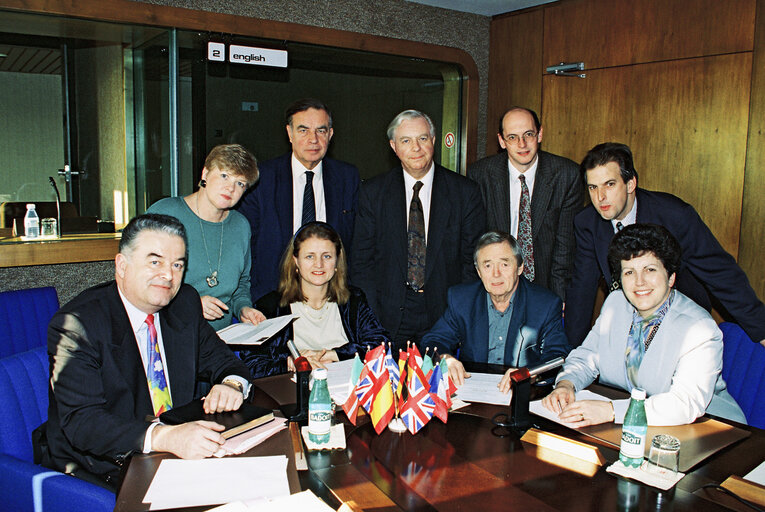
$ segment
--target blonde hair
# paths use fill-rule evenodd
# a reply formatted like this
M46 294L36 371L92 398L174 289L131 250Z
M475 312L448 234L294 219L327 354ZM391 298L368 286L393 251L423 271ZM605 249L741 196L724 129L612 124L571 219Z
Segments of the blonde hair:
M335 273L328 283L327 297L329 302L335 302L341 305L347 303L350 297L350 293L347 283L347 263L345 251L339 234L328 224L324 222L315 221L306 224L297 231L288 245L282 257L280 267L280 277L277 290L280 296L280 306L284 307L293 302L301 302L305 300L301 286L301 281L295 259L298 255L302 243L311 238L316 238L332 242L336 250L336 269Z

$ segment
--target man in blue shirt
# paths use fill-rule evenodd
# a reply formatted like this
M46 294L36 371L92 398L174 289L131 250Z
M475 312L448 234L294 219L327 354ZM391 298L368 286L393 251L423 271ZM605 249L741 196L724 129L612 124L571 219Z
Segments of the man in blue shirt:
M450 375L457 386L462 385L468 374L460 360L505 365L512 369L537 364L569 353L570 347L563 329L562 316L562 303L556 294L529 282L522 276L523 264L521 249L514 238L504 233L488 232L481 236L474 251L474 263L481 281L453 286L448 290L448 307L444 314L422 340L422 346L435 348L440 356L447 359ZM510 388L509 369L500 382L500 391L507 392ZM454 355L459 349L459 361Z

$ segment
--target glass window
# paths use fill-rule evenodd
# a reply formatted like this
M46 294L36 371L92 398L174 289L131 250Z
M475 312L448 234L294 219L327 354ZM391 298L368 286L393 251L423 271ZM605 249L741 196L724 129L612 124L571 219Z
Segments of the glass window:
M385 172L398 163L385 134L388 124L399 111L413 107L429 114L437 127L436 161L456 171L460 166L463 79L457 64L293 42L275 41L261 38L130 25L4 11L0 17L0 123L4 136L0 142L0 164L4 179L0 181L0 202L54 203L56 197L47 177L53 177L64 201L70 202L80 217L114 221L118 227L162 197L193 192L207 153L216 144L237 142L249 148L261 162L290 151L283 111L295 100L311 96L322 100L332 109L334 133L328 156L356 164L364 179ZM207 60L207 44L213 42L287 50L289 67L283 69Z

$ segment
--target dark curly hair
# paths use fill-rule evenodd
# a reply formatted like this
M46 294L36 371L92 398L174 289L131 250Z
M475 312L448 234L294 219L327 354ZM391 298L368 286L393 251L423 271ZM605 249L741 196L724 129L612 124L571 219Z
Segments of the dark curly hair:
M682 250L677 240L665 227L654 224L634 224L625 227L615 235L609 246L608 259L614 281L621 281L621 262L652 252L662 263L669 277L680 269Z

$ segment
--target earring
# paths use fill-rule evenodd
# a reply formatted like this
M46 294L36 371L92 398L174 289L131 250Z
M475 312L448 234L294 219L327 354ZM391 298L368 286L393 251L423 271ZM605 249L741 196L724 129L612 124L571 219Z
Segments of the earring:
M206 187L206 180L201 178L198 184L199 187L202 188Z

